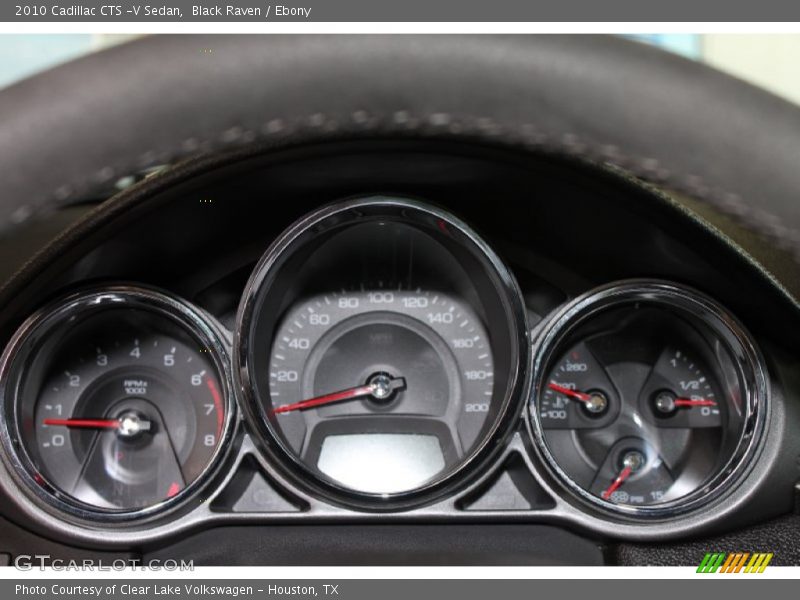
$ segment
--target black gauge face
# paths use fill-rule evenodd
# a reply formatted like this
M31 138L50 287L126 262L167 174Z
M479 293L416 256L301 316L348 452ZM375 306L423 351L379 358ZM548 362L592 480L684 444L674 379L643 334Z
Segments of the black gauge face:
M247 341L239 351L252 381L259 418L266 427L269 442L306 474L307 481L341 497L386 500L409 496L443 483L471 462L508 421L510 405L521 389L524 348L524 316L511 278L493 254L458 223L434 210L401 201L364 201L327 210L297 229L293 242L272 250L259 268L252 282L252 314L245 313L242 325Z
M227 390L214 348L169 315L149 307L105 304L102 299L54 322L53 327L36 329L24 373L20 371L13 410L22 446L34 478L67 503L93 511L130 513L158 505L180 496L209 469L225 436L229 419L225 394Z
M325 475L357 491L380 493L395 493L418 487L456 463L476 443L488 420L494 388L493 358L489 338L483 324L470 306L443 293L418 290L406 291L396 284L362 291L333 292L312 297L294 306L285 316L274 338L270 374L270 393L277 429L296 454L309 457Z
M691 295L658 297L659 286L654 294L636 293L637 287L622 288L614 301L584 301L585 314L572 314L559 333L552 326L542 350L541 372L531 413L542 448L560 476L583 496L611 508L641 514L678 509L712 498L740 467L753 440L752 433L761 394L753 384L756 375L746 361L746 340L712 315L703 298L694 303Z

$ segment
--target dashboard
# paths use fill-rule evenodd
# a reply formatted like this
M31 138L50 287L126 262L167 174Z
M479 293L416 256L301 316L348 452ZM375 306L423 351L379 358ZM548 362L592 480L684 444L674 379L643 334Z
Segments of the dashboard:
M392 536L422 528L473 543L475 537L515 540L502 533L510 526L531 534L508 560L597 563L619 560L609 548L644 548L724 535L789 514L794 509L800 420L797 336L786 336L800 318L793 294L727 234L667 195L618 172L546 156L525 157L484 147L371 141L189 163L152 176L97 207L78 207L82 217L17 274L2 291L0 386L3 522L59 544L109 552L170 553L223 562L298 560L260 549L259 535L337 536L343 527L385 540L375 560L397 561ZM444 560L486 562L488 550L460 548L457 541Z

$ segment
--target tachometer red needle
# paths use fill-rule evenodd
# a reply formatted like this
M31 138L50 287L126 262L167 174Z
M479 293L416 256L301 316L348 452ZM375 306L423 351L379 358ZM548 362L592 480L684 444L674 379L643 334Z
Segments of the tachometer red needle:
M590 395L579 391L564 387L554 383L549 383L548 385L549 389L555 391L568 397L587 402L591 399Z
M611 496L624 482L631 474L633 471L631 467L625 466L616 478L608 488L601 494L601 499L608 500Z
M43 420L44 425L53 426L65 426L69 428L111 429L118 429L120 425L119 421L114 419L51 419L53 418Z
M696 399L678 398L674 400L674 405L677 407L709 406L717 406L717 403L715 401L703 399Z

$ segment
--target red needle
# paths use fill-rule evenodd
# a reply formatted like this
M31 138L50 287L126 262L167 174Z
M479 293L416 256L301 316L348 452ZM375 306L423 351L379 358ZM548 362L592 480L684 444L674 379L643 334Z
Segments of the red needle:
M548 386L550 389L571 398L587 402L592 398L589 394L584 393L568 388L559 385L554 383L549 383Z
M368 396L372 396L376 399L380 400L388 398L397 390L402 390L406 388L406 380L402 377L393 378L382 373L374 376L367 384L328 394L275 408L274 413L279 414L297 410L301 410L331 403Z
M120 424L118 420L110 419L45 419L43 423L49 426L65 426L71 428L109 429L115 429L119 428Z
M373 385L364 385L305 400L295 403L281 406L274 409L274 413L278 414L297 410L301 410L313 407L345 400L354 399L372 394L374 390Z
M601 499L607 500L610 498L614 491L618 489L631 474L633 471L631 467L627 466L626 465L620 473L612 483L601 495Z
M696 399L678 398L674 400L674 404L676 407L711 406L717 406L717 403L715 401L703 399Z

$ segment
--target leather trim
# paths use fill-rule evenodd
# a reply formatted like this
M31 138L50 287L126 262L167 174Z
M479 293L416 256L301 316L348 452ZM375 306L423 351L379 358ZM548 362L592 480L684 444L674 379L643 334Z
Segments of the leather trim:
M631 42L608 36L154 36L75 61L0 92L0 150L6 158L0 168L0 211L16 224L55 206L67 204L132 171L215 150L255 142L273 144L357 137L420 137L481 140L548 151L615 165L649 181L706 202L800 259L800 204L794 201L800 182L796 161L800 138L800 109L769 94L700 65Z

